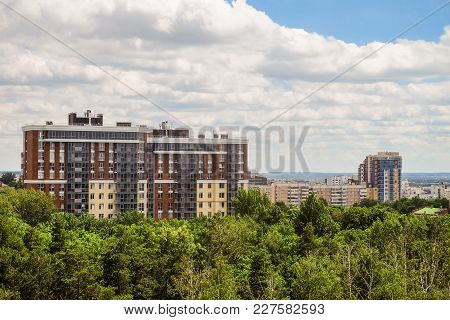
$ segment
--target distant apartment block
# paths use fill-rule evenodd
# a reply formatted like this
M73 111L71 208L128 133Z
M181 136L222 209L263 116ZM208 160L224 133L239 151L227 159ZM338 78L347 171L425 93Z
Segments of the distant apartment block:
M69 114L68 125L54 125L52 121L42 125L30 125L23 127L23 135L22 174L25 187L38 189L54 196L55 203L60 210L77 214L89 213L99 218L113 218L117 213L132 210L137 210L156 220L174 218L187 219L199 216L210 216L216 213L226 215L232 211L231 200L236 194L239 188L248 188L248 173L247 160L248 141L242 138L229 138L227 134L213 134L210 138L200 134L197 138L192 137L188 129L181 128L171 129L165 121L156 129L145 126L134 126L129 122L119 122L112 126L103 126L103 115L96 115L88 110L81 118L74 113Z
M329 185L318 183L283 182L274 182L265 186L253 186L268 195L272 202L282 202L288 205L298 205L308 197L312 193L325 200L329 205L333 205L349 207L367 197L367 190L364 186L358 185L345 184Z
M401 181L402 159L398 152L378 152L378 155L368 155L365 159L363 163L359 165L358 172L359 183L365 185L367 188L367 198L377 200L382 202L389 201L394 201L399 199L401 195Z
M401 184L402 184L402 197L408 198L412 198L416 197L428 200L445 198L450 200L450 185L447 183L433 183L429 185L418 185L414 183L411 183L407 180L403 180Z
M249 186L255 186L268 185L269 181L269 179L261 174L260 174L256 172L249 171Z

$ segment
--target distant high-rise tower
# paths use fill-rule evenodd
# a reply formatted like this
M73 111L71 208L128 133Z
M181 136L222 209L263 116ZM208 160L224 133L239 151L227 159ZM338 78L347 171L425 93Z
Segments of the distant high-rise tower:
M378 155L368 155L362 164L360 164L358 170L359 182L366 185L368 189L367 194L368 198L383 202L388 201L394 201L399 199L401 194L401 178L402 158L398 152L378 152Z

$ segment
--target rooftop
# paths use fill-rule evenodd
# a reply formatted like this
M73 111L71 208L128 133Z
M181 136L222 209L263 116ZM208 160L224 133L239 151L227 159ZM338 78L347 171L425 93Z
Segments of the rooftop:
M430 215L436 215L442 212L444 210L441 208L426 207L421 209L420 209L414 212L415 214Z

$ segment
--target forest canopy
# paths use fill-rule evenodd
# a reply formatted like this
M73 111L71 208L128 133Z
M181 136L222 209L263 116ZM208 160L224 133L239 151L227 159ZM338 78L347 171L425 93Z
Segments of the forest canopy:
M411 213L422 206L449 206L445 199L431 202L405 199L391 203L366 202L351 208L328 206L323 200L311 195L298 206L288 207L282 204L275 204L257 190L241 190L233 200L234 216L177 220L166 220L155 222L136 212L121 213L117 218L97 220L88 215L77 217L71 214L57 212L50 197L39 191L7 188L0 190L0 299L450 299L450 216L421 216Z

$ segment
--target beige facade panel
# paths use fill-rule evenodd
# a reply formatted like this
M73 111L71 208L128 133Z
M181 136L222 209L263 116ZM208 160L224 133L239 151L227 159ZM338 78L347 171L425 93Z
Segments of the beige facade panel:
M91 181L89 184L89 213L97 218L112 218L117 215L116 200L116 183L112 180L106 180L102 181L96 180L98 181Z
M216 213L220 213L225 216L228 212L227 203L227 180L198 180L196 184L197 208L197 217L201 217L203 216L210 217Z

